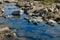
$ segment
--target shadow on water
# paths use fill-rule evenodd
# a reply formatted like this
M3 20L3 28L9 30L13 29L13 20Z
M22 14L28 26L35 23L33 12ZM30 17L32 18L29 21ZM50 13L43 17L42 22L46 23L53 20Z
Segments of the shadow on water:
M60 28L59 26L60 26L59 24L57 27L56 26L55 27L50 27L49 25L45 25L45 22L38 23L38 25L35 25L32 22L29 23L26 20L24 20L24 17L28 17L24 14L21 17L20 16L14 17L13 18L7 18L3 20L6 20L6 22L9 22L12 27L12 29L16 29L17 30L17 36L21 38L23 37L26 38L26 40L48 40L49 39L49 40L52 39L53 40L52 38L54 38L55 37L55 33L58 36L60 35L59 32L57 32L58 28ZM19 10L19 8L18 7L14 6L15 4L6 4L4 5L5 9L4 9L5 10L4 13L6 13L7 15L12 16L11 13L16 10ZM8 10L8 8L11 8L11 10ZM55 29L56 29L56 32ZM57 28L58 27L58 28ZM57 29L56 28L57 28ZM59 34L59 35L58 35Z

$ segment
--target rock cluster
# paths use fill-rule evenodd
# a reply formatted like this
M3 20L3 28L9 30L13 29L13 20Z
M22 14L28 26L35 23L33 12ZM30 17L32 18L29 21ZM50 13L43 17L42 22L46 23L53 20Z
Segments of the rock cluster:
M60 23L59 19L60 21L60 5L58 4L53 4L51 5L46 6L46 5L39 7L34 6L34 5L29 7L25 7L24 11L25 9L25 15L26 13L31 21L31 18L29 17L32 17L32 19L37 19L36 20L34 20L36 24L37 22L37 21L41 19L48 22L49 23L51 23L47 21L52 20L51 22L54 23L52 22L53 20L55 24L57 22L59 25ZM32 6L32 10L31 8ZM36 18L40 18L38 19Z
M16 40L16 35L15 30L12 30L8 27L1 27L0 30L0 40Z

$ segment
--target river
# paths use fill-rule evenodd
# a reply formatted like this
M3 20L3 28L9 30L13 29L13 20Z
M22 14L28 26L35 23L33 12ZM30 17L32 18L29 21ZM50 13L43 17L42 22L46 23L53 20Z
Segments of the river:
M7 25L11 27L13 27L11 28L17 30L17 32L16 33L18 38L21 38L25 40L60 40L60 25L59 24L55 24L57 25L51 27L50 25L46 25L44 21L38 24L39 25L35 25L31 22L32 23L29 23L25 20L22 18L27 17L25 14L21 17L8 18L4 19L6 18L1 18L4 20L5 24L3 25ZM6 3L4 6L4 13L5 13L10 16L12 16L11 13L16 10L19 10L19 8L15 6L15 4L10 3ZM9 9L10 8L12 9Z

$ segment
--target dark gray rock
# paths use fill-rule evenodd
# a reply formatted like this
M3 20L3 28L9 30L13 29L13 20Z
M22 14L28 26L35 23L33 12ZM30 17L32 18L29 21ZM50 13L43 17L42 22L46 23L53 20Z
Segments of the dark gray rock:
M11 14L14 16L20 16L20 11L15 11Z

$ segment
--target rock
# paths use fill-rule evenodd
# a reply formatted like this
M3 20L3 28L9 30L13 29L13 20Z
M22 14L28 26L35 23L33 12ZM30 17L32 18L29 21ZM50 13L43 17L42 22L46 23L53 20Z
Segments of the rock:
M43 21L42 17L37 17L37 22L39 22L39 23Z
M57 24L57 22L53 20L49 19L48 21L47 19L47 24L51 25L52 26L56 24Z
M6 3L11 3L8 1L3 1Z
M18 4L14 5L20 8L22 6L19 6Z
M9 27L3 27L5 28L0 28L0 32L8 30L9 31L10 30Z
M3 3L3 0L0 0L0 3Z
M1 2L0 2L1 5L3 3Z
M24 12L21 8L20 10L12 12L12 15L15 16L19 16L23 15Z
M55 18L57 19L53 19L59 24L60 24L60 18Z
M16 33L15 32L17 31L12 30L8 27L2 27L4 28L0 28L0 40L16 40L17 38L16 37Z
M15 16L20 16L20 11L16 11L12 12L12 15Z
M11 3L15 3L19 1L17 0L4 0L4 2Z
M25 10L20 9L20 15L23 15L24 11Z
M2 16L2 17L7 18L8 18L8 15L3 13Z
M56 8L60 9L60 4L58 4L57 3Z
M27 2L25 1L19 1L18 0L17 5L22 7L27 6Z
M33 13L28 13L29 16L33 16Z

